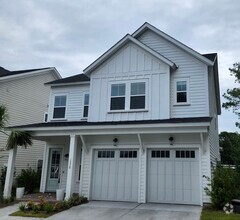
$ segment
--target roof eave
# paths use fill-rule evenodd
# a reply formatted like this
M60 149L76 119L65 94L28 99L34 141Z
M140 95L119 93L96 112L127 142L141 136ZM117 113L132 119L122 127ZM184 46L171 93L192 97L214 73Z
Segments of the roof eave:
M170 66L171 68L175 70L177 67L177 65L173 62L155 51L149 47L139 41L131 36L131 35L128 34L119 41L112 47L101 56L95 61L82 71L87 75L89 76L90 72L91 72L97 68L113 54L122 47L129 42L131 42L137 45L154 56L159 59L163 62Z
M215 64L212 61L204 57L199 53L191 48L182 43L165 33L161 31L155 27L146 22L145 23L131 35L135 38L136 38L149 29L150 30L162 37L168 41L172 43L178 47L182 49L188 53L192 55L197 59L209 66L213 66Z

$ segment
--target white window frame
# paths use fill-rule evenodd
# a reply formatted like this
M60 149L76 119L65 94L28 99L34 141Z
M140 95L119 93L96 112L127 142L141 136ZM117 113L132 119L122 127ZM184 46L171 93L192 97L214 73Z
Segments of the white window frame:
M90 93L88 92L84 92L83 95L83 104L82 115L82 119L86 119L89 117L87 116L86 118L84 115L84 107L87 106L88 106L88 115L89 115L89 111L90 97ZM88 105L85 105L85 95L89 94L87 95L89 95L89 100Z
M174 105L178 106L185 105L190 105L190 97L189 82L189 78L175 78L174 81L174 90L173 88L174 94ZM187 99L187 102L177 102L177 82L181 82L182 81L186 81L186 85L187 89L186 88L187 97L186 95Z
M126 107L126 103L127 95L126 96L127 92L127 86L126 82L122 82L121 80L121 82L117 81L114 82L110 84L110 88L109 90L110 92L109 97L110 95L109 102L109 111L114 112L121 111L125 111ZM125 98L124 109L111 110L111 99L114 98L123 98L123 97ZM112 85L118 85L120 84L124 84L125 86L125 95L117 96L112 96L111 92L112 90Z
M144 112L148 111L149 90L148 88L149 84L148 82L148 78L142 78L144 79L127 80L129 81L123 80L110 81L108 85L108 113L112 113L127 112ZM131 84L134 83L140 83L143 82L145 83L145 108L143 109L130 109L130 105L131 89ZM111 105L111 88L112 84L125 84L125 109L119 110L112 110L110 109Z
M55 121L56 119L56 121L59 120L65 120L67 119L66 115L67 116L68 99L68 94L66 93L55 93L54 95L53 93L53 98L52 109L51 120ZM65 113L65 117L63 118L53 118L55 105L55 98L58 96L66 96L66 100Z

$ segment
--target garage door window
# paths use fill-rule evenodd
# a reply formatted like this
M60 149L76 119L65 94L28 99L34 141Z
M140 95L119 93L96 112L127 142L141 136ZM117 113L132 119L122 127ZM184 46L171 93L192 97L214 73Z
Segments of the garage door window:
M152 154L151 157L154 158L169 158L170 156L170 151L162 150L152 150Z
M115 152L114 151L110 151L104 150L102 151L98 151L98 158L114 158Z
M176 158L195 158L195 151L185 151L181 150L183 151L176 151Z
M120 158L137 158L137 151L120 151Z

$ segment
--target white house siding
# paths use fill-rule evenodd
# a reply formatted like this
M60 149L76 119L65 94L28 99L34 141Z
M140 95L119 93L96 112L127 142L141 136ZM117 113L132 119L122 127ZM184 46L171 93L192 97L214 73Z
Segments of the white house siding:
M208 75L207 66L179 48L164 39L151 31L147 31L138 38L139 42L140 41L161 54L175 63L179 68L175 71L171 73L171 108L171 118L184 117L201 117L209 115L209 111L208 90L205 88L208 88ZM174 78L189 78L190 92L190 105L182 106L174 106Z
M209 70L208 82L209 96L210 117L212 117L211 126L210 124L209 133L209 140L210 148L211 162L214 166L216 164L216 160L220 160L219 144L218 127L218 122L217 107L216 98L215 85L214 80L215 82L214 76L214 74L211 67Z
M62 94L66 94L67 96L67 104L66 117L68 121L80 121L83 117L83 110L84 94L89 92L89 85L74 85L74 86L54 87L52 87L51 96L50 96L49 120L51 120L53 115L54 99L54 95Z
M48 102L49 98L50 88L45 86L44 83L51 81L56 79L54 75L48 69L45 74L28 75L27 77L12 78L11 80L5 81L0 81L0 104L3 104L7 106L9 117L9 122L7 126L20 125L27 124L38 123L43 121L43 113L47 111L48 107ZM44 142L37 141L33 141L33 146L28 149L26 149L19 147L18 149L16 163L16 176L23 169L30 167L36 169L37 164L37 160L43 158ZM8 157L8 151L2 151L0 154L0 167L7 163ZM6 136L0 133L0 149L4 148L6 144Z
M132 43L128 43L108 60L104 63L96 70L91 74L90 99L90 108L88 121L117 121L136 120L159 119L166 119L170 117L169 112L170 83L169 66L159 60L147 52ZM111 83L130 82L136 80L146 80L146 111L134 112L129 111L116 113L109 113L110 107L110 87Z

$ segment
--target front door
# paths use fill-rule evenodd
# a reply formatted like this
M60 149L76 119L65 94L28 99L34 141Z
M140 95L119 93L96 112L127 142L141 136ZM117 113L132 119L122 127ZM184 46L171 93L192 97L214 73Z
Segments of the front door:
M49 156L48 176L47 185L47 191L54 191L57 189L59 189L60 178L61 170L61 165L62 149L60 148L53 148L55 149L50 149Z

